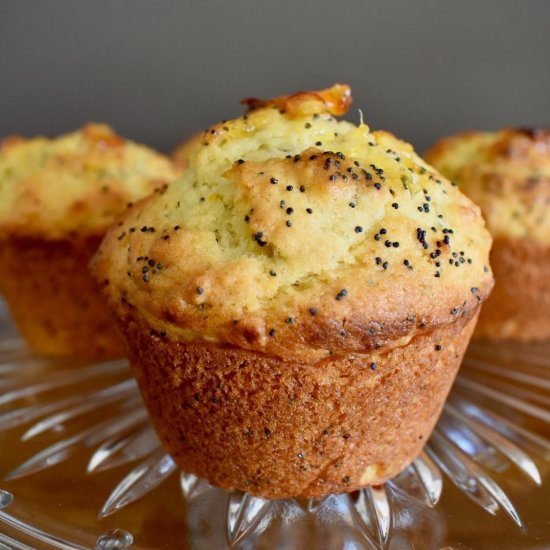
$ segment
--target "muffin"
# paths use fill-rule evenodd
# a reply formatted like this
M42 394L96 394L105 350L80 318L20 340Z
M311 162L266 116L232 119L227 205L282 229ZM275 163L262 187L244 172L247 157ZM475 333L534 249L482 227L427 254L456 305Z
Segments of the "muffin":
M491 340L508 339L524 341L550 339L550 204L550 130L506 129L495 132L468 132L441 139L426 155L427 160L446 176L457 182L461 190L480 206L494 240L490 262L497 280L490 300L483 306L475 336Z
M386 132L371 132L362 121L359 126L334 118L347 110L351 100L349 87L340 85L321 92L303 92L266 101L245 100L251 111L243 117L208 128L183 177L161 193L139 202L126 213L121 226L109 231L92 265L128 344L130 359L158 435L180 467L226 489L238 489L269 498L316 497L382 483L406 467L418 454L434 426L458 368L482 303L493 285L487 258L491 242L478 208L415 154L411 146Z
M16 324L32 349L40 355L93 359L119 356L123 354L122 340L112 320L104 299L88 270L87 265L108 228L129 203L145 196L176 178L179 173L169 159L145 147L123 139L106 125L89 124L81 130L52 139L40 137L29 139L14 137L6 139L0 148L0 289L8 304Z

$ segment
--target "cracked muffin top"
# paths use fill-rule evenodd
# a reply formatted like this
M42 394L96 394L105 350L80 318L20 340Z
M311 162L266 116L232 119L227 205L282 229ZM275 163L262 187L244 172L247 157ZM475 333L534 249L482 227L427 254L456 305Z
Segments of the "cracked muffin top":
M458 184L461 190L480 206L492 235L496 238L530 238L545 244L550 244L550 130L514 129L510 128L494 132L466 132L444 138L435 144L426 155L426 159L444 174Z
M357 125L335 118L346 112L351 102L350 89L342 84L320 92L302 92L269 100L245 99L250 111L243 117L213 125L188 147L187 169L181 178L131 208L117 226L112 228L99 250L93 268L120 320L145 322L158 337L228 344L277 355L316 360L334 353L364 353L390 345L402 345L418 334L444 324L462 325L473 316L493 285L487 258L491 241L478 207L414 153L412 146L383 131L371 132L363 122Z
M0 234L25 237L37 237L49 239L61 239L76 235L102 234L128 204L150 194L155 189L177 178L181 171L166 157L142 145L136 144L117 135L109 126L101 124L89 124L80 130L54 138L37 137L29 139L13 136L5 139L0 148Z

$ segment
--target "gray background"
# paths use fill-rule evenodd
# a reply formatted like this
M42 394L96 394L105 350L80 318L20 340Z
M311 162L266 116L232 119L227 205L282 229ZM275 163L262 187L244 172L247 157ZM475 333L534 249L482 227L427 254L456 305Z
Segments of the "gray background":
M352 84L355 101L350 117L356 120L358 107L371 127L390 129L422 149L438 136L466 128L494 128L505 125L550 126L550 0L388 0L384 1L348 0L218 0L166 1L162 0L74 1L0 1L0 137L12 133L52 135L78 127L88 120L107 121L124 135L167 150L188 135L220 119L240 114L239 100L245 96L271 96L301 89L318 89L339 81Z

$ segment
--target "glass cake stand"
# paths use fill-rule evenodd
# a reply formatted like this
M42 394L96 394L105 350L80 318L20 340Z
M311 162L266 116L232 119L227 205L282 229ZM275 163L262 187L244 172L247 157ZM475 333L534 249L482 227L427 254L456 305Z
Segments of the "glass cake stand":
M424 549L550 549L550 345L472 344L440 420L422 455L404 472L381 487L323 499L270 501L237 492L227 493L190 474L180 473L162 448L150 424L125 360L87 365L50 361L32 356L11 326L4 307L0 302L0 549L228 549Z

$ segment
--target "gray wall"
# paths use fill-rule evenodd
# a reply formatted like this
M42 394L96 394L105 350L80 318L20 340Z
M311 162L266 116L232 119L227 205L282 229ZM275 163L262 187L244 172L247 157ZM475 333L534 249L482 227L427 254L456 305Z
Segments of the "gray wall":
M493 128L506 125L550 126L550 1L546 0L224 0L220 0L16 1L0 0L0 137L12 133L53 134L72 129L89 120L106 121L128 136L166 150L188 135L220 119L240 114L239 100L245 96L270 96L300 89L317 89L338 81L352 84L356 108L362 107L367 124L390 129L422 149L440 135L466 128ZM350 117L358 120L355 108Z

